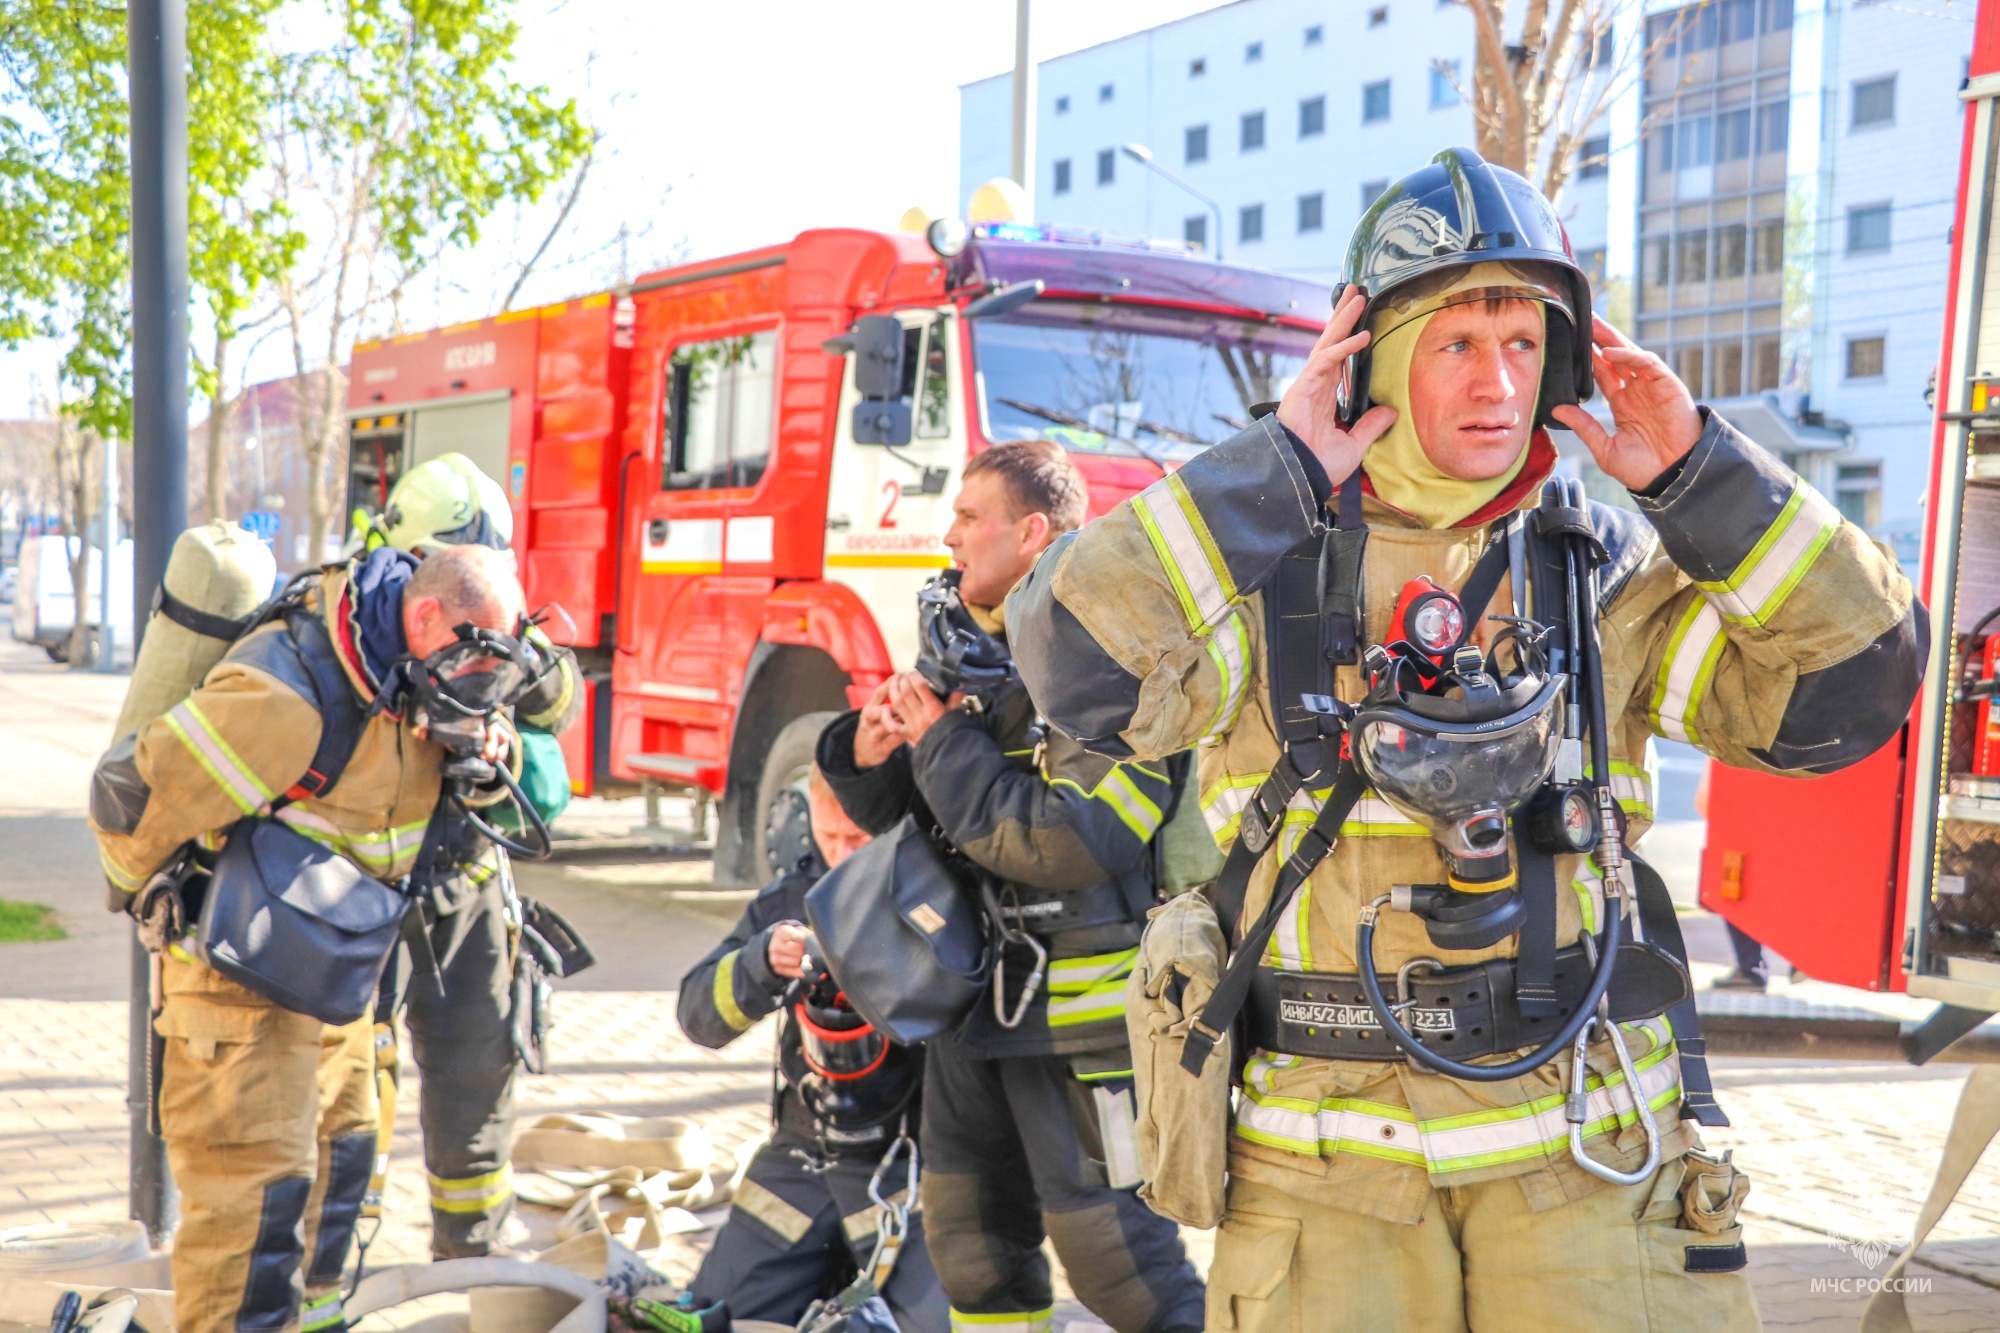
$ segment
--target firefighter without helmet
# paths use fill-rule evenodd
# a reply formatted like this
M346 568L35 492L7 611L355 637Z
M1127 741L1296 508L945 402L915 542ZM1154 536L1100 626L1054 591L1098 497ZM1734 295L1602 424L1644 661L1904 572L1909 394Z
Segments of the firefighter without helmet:
M421 554L454 545L481 544L505 550L512 543L513 515L504 489L463 454L452 452L420 464L398 480L370 534L369 547L386 544Z

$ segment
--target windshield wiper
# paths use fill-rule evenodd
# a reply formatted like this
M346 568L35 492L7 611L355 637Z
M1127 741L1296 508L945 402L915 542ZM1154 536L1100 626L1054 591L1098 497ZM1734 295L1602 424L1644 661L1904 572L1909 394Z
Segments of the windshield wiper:
M1084 419L1017 399L1002 396L997 398L998 402L1055 424L1086 431L1108 441L1114 441L1125 446L1138 456L1160 468L1163 473L1169 470L1165 461L1131 439L1102 431Z

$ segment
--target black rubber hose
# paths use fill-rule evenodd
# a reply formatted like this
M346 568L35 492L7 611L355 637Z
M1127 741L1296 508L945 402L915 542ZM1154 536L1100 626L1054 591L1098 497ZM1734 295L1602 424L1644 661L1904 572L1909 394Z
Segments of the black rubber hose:
M1388 1037L1417 1063L1446 1076L1476 1082L1498 1082L1519 1077L1540 1068L1571 1043L1593 1016L1609 984L1622 938L1622 904L1607 895L1604 931L1599 941L1599 960L1587 992L1554 1037L1527 1055L1498 1065L1474 1065L1451 1060L1419 1042L1394 1016L1381 989L1373 958L1374 925L1365 914L1357 928L1356 953L1359 980L1366 997Z
M494 767L508 788L515 804L540 846L537 850L515 841L487 820L456 791L451 792L451 798L462 814L478 832L514 857L531 861L547 860L553 853L552 837L546 823L506 766L501 764Z

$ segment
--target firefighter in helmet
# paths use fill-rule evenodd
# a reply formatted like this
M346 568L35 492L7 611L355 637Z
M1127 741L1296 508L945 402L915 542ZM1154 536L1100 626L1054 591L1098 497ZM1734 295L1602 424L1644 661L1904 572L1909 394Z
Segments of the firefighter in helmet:
M1665 889L1626 848L1650 823L1649 735L1694 743L1721 763L1806 777L1857 762L1895 734L1916 690L1929 624L1896 562L1800 477L1695 400L1667 366L1592 314L1589 286L1548 203L1521 177L1458 148L1383 193L1357 227L1327 330L1274 411L1048 551L1005 603L1015 658L1045 716L1098 754L1142 762L1199 745L1203 812L1230 857L1209 899L1178 898L1158 915L1135 968L1133 1030L1152 1036L1140 1136L1154 1202L1222 1223L1208 1282L1210 1328L1455 1329L1757 1327L1736 1213L1748 1183L1726 1158L1702 1151L1696 1124L1727 1124L1710 1093ZM1559 477L1548 426L1571 429L1632 507L1609 508ZM1596 391L1609 407L1610 427L1577 405Z
M378 1051L393 1056L393 1010L401 1002L421 1072L420 1111L433 1226L432 1253L438 1259L484 1256L499 1242L514 1205L509 1154L512 1136L514 1078L523 1034L532 1042L532 1021L521 1009L535 1000L532 983L518 984L524 911L547 929L549 909L517 896L508 854L462 820L447 829L446 852L423 901L436 968L406 957L392 960L378 1008ZM420 464L400 478L368 532L367 547L393 546L420 557L467 544L508 551L514 520L503 489L462 454L449 453ZM555 737L575 721L584 697L574 652L553 645L538 625L523 636L545 668L515 706L514 720L524 748L522 785L548 819L567 801L568 786Z

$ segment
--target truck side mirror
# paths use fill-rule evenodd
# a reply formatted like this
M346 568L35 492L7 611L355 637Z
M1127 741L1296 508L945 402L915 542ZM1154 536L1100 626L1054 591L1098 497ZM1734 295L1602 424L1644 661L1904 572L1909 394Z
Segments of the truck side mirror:
M900 321L889 315L868 315L858 318L849 334L855 353L855 386L863 398L892 399L900 396L904 379L905 333Z
M862 399L853 409L852 436L857 443L899 446L910 442L913 432L913 411L904 389L907 335L902 323L891 315L860 316L842 341L854 352L855 382Z
M964 320L974 320L1004 315L1020 308L1037 299L1045 291L1046 283L1039 278L1025 282L1012 284L995 290L970 302L961 313Z

